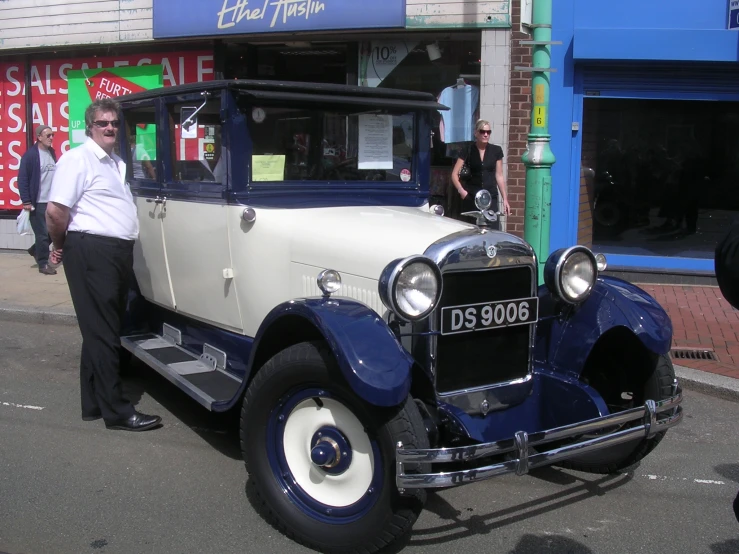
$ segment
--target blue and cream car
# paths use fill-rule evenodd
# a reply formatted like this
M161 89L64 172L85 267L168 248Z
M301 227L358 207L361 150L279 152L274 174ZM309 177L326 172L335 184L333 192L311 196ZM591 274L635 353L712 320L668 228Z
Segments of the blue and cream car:
M427 204L432 113L443 109L431 95L414 92L316 84L233 80L158 89L121 98L125 128L120 145L138 210L140 235L135 254L135 286L129 303L123 347L206 409L216 412L240 410L242 453L264 514L295 539L320 550L372 552L408 533L424 504L426 490L463 484L552 464L599 473L618 472L645 457L681 417L681 395L669 357L672 324L659 305L635 285L599 274L604 262L581 245L556 251L546 260L543 283L538 282L537 259L531 246L516 236L444 217ZM487 198L476 199L481 224L489 217Z

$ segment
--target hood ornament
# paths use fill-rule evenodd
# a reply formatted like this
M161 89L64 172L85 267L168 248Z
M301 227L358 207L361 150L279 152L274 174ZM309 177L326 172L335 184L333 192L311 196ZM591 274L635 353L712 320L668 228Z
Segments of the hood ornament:
M485 399L481 402L480 406L480 410L481 412L484 416L490 411L490 407L489 403L487 399Z

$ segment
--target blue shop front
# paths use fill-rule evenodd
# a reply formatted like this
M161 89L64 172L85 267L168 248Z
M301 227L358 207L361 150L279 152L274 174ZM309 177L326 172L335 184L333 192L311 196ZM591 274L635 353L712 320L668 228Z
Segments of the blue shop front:
M701 3L684 0L622 0L616 4L584 0L558 0L553 9L553 40L562 42L552 47L550 126L554 151L551 250L581 242L607 255L611 269L682 274L712 275L714 248L721 234L739 213L739 36L739 0L717 0Z

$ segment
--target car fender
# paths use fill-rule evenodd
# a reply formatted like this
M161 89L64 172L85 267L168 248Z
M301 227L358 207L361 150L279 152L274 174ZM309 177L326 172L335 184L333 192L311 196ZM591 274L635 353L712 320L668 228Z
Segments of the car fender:
M274 308L263 321L256 335L249 365L252 369L264 339L272 328L280 323L284 318L299 317L310 323L323 337L330 348L347 383L359 397L373 405L386 407L398 405L404 401L410 390L413 359L380 316L366 305L354 300L343 298L307 298L288 301Z
M588 356L599 337L611 329L617 327L624 327L632 331L648 350L661 355L670 352L672 337L672 324L666 312L652 297L635 285L614 277L599 277L589 298L564 318L553 318L540 326L541 332L537 339L536 358L546 362L556 371L580 375ZM543 307L554 305L550 294L540 290L540 299Z

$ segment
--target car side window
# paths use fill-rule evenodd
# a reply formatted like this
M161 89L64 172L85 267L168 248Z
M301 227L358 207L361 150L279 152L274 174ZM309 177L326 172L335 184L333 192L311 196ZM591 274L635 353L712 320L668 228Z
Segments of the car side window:
M228 161L228 151L222 144L222 128L220 120L220 97L208 101L204 107L195 113L199 106L200 102L190 102L171 105L169 111L173 177L174 181L192 181L225 184ZM180 123L187 120L189 117L191 122L185 130Z
M128 166L127 173L127 178L141 180L157 180L157 141L156 116L155 107L148 107L138 108L127 111L125 118L128 152L131 162Z

